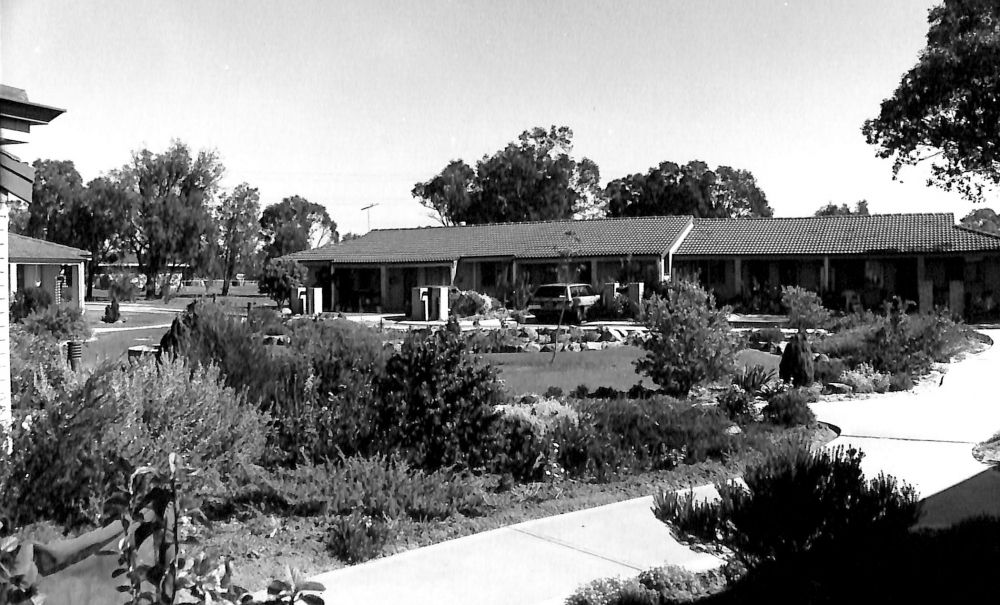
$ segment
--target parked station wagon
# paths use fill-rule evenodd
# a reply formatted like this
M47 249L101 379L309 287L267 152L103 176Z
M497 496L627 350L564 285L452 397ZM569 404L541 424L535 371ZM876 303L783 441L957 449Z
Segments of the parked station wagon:
M542 314L555 315L565 311L571 320L584 321L589 309L599 301L600 297L589 284L575 283L557 283L541 285L532 294L528 302L528 310L537 316Z

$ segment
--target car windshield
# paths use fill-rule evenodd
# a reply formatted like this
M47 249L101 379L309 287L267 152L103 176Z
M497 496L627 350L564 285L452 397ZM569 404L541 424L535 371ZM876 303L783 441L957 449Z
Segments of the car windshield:
M541 286L535 291L534 296L544 298L554 298L565 297L567 290L565 286L553 285Z
M589 296L594 294L592 289L589 285L573 286L571 290L573 296Z

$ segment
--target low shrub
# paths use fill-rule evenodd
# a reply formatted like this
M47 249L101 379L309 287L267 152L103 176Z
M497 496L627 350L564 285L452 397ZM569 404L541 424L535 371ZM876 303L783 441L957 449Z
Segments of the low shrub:
M10 437L13 449L0 448L0 515L17 526L41 520L48 520L69 528L91 523L100 515L104 502L127 478L131 468L121 454L108 444L107 436L110 426L120 426L120 410L113 400L87 388L87 382L95 380L95 375L86 380L79 375L69 372L58 389L47 383L44 374L39 374L35 387L36 409L16 410ZM118 371L105 365L98 372ZM8 437L0 433L0 440Z
M790 382L795 386L808 386L814 381L814 369L813 354L807 336L802 331L790 338L782 354L779 366L779 376L782 381Z
M50 293L44 289L39 287L26 287L18 290L15 294L10 307L10 321L13 323L18 323L31 314L43 311L51 305L53 301Z
M546 471L551 472L558 449L550 434L540 431L537 425L524 416L504 414L495 425L496 433L493 438L494 447L489 466L491 472L509 476L517 481L524 482L542 481L553 476L546 476Z
M10 364L12 407L16 409L29 410L42 408L43 404L38 388L42 384L58 392L64 389L65 381L73 376L69 370L64 352L55 339L50 336L29 333L19 324L10 326Z
M91 331L83 317L80 309L74 305L65 304L61 305L51 305L42 310L31 313L21 321L26 332L41 336L50 336L56 340L85 340L90 337Z
M814 362L814 379L821 384L826 385L832 382L839 382L843 374L847 369L846 364L841 360L837 358L826 358Z
M649 336L640 344L646 353L645 357L636 361L636 372L645 374L660 386L663 392L672 396L686 396L693 386L725 376L733 367L737 337L731 331L727 320L729 308L716 308L714 296L696 283L677 279L664 285L665 296L652 295L644 311L646 325L649 329Z
M450 314L458 318L481 316L489 313L494 309L493 300L490 296L471 290L465 291L455 289L449 292L449 306Z
M946 315L925 313L909 315L902 311L902 304L897 301L895 305L887 305L885 316L859 315L847 324L847 329L828 336L817 343L816 351L832 357L840 358L851 368L867 362L877 371L892 374L904 371L915 377L928 372L934 362L946 362L964 346L966 341L962 328Z
M104 398L115 410L117 421L108 426L105 441L133 465L151 464L173 453L183 457L188 463L201 470L209 485L220 485L240 466L259 462L264 456L269 418L246 403L242 395L224 384L218 368L211 366L192 368L179 360L135 365L124 370L97 373L87 384L88 398Z
M708 598L725 590L730 581L729 567L698 572L691 571L679 566L669 565L644 571L633 579L610 578L595 580L581 587L566 600L566 605L632 605L646 603L654 605L682 603L691 603Z
M889 391L895 392L911 390L914 386L913 380L909 373L905 372L897 372L890 377L889 386Z
M333 516L327 531L327 548L334 556L348 564L360 563L377 557L395 533L395 528L393 523L383 518L370 516L359 511L344 515Z
M242 397L222 384L215 368L192 369L176 362L125 367L105 363L89 375L68 372L58 390L41 375L36 382L37 409L19 411L12 438L15 451L1 463L0 488L9 517L21 523L43 518L71 526L77 523L91 523L100 513L105 500L124 485L133 468L164 459L173 452L203 469L202 496L214 492L242 465L259 461L264 452L267 419L243 402Z
M474 330L462 333L470 350L479 354L508 352L520 344L524 342L517 334L515 330L509 330L505 328L485 330Z
M772 424L789 427L800 426L809 426L816 422L815 415L807 404L818 400L818 395L814 392L804 388L795 388L772 396L762 411L762 415L765 420Z
M829 311L823 305L821 299L816 293L797 286L782 286L781 302L788 315L788 326L797 329L814 329L825 328L829 325L831 317Z
M891 381L891 377L887 374L876 371L871 364L863 363L853 370L845 370L838 381L852 387L854 393L883 393L889 390Z
M741 447L736 437L727 433L731 422L717 407L699 406L662 396L657 398L642 400L617 399L609 400L589 400L580 404L579 423L561 422L553 426L552 439L559 445L558 462L571 475L606 481L623 470L657 470L673 468L681 463L692 463L721 458Z
M393 354L386 364L384 376L378 379L375 391L379 404L376 409L377 443L399 451L416 466L430 468L452 465L473 468L485 463L492 446L490 439L495 433L494 425L499 417L495 407L507 401L496 371L479 357L469 354L463 336L450 328L427 335L419 332L410 333L403 342L399 352Z
M259 306L250 308L247 316L247 327L254 333L271 335L272 334L287 334L289 330L286 325L277 309L269 307L262 307Z
M742 423L752 419L755 415L756 409L754 405L754 396L739 385L735 384L725 390L718 398L718 404L720 408L731 421Z
M878 543L880 537L904 535L919 516L919 505L914 489L883 475L867 481L861 469L862 454L856 450L840 448L811 450L800 443L770 451L763 460L748 467L743 475L746 487L734 482L717 484L720 500L696 502L692 493L660 492L654 499L654 513L681 541L720 545L733 549L741 559L751 564L797 556L814 549L837 545L846 552L864 543Z
M243 467L242 474L230 482L230 490L212 502L209 511L215 516L231 515L242 510L250 509L308 516L324 514L346 515L356 511L374 517L393 519L407 518L419 521L447 519L456 515L479 516L485 514L487 507L480 481L471 475L444 470L425 472L393 457L375 456L371 457L350 457L334 462L319 464L304 464L291 469L276 468L266 470L250 465Z
M826 336L816 340L813 344L813 350L817 353L826 355L832 359L839 359L849 368L874 358L875 354L873 350L874 337L877 327L874 323L855 326Z
M547 388L543 395L546 398L559 398L563 396L563 390L561 387L552 385Z

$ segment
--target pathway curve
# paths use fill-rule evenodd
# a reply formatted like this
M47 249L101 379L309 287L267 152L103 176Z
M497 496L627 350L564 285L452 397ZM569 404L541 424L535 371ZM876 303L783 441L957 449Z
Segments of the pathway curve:
M972 458L972 447L1000 431L1000 393L996 382L1000 372L1000 346L994 346L950 365L939 385L926 385L913 392L902 392L838 401L824 401L811 405L817 417L840 428L842 434L828 446L856 446L864 452L863 468L868 476L884 472L912 484L927 502L928 513L933 512L938 496L964 501L966 506L981 512L1000 512L1000 499L990 502L984 491L991 493L1000 488L1000 473ZM1000 330L983 330L984 334L1000 345ZM962 492L965 483L975 483L979 487ZM934 518L926 523L935 526Z

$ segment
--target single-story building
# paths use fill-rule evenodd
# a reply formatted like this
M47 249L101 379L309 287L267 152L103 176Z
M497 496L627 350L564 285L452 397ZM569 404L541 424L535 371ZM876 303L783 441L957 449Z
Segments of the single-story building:
M444 285L483 292L515 303L531 287L554 281L585 282L597 286L610 281L656 283L673 276L699 279L723 301L750 311L773 311L782 285L798 285L821 293L832 307L876 306L894 295L918 302L921 309L948 307L957 313L984 314L995 312L1000 294L1000 237L957 226L951 213L790 218L710 219L676 216L559 221L375 230L360 238L289 255L309 269L309 285L323 289L323 310L403 312L408 308L408 294L414 286Z
M694 227L678 248L674 275L690 277L697 274L702 283L711 288L721 301L741 305L751 311L779 312L780 286L797 285L821 294L829 308L875 307L894 296L917 302L920 310L947 307L957 314L977 316L994 313L1000 300L1000 237L959 226L951 213L931 213L793 218L726 219L695 219Z
M54 301L75 305L82 310L85 292L85 264L90 258L89 252L76 248L11 233L8 237L9 247L9 289L12 300L18 290L28 287L41 287L52 295Z
M465 290L474 290L507 300L524 296L530 287L547 282L566 281L600 284L606 281L662 281L671 271L673 252L685 233L691 228L691 217L682 216L574 221L555 221L375 230L360 238L289 255L308 268L310 285L322 288L324 310L403 312L409 308L408 293L416 286L453 286Z

